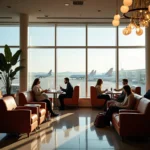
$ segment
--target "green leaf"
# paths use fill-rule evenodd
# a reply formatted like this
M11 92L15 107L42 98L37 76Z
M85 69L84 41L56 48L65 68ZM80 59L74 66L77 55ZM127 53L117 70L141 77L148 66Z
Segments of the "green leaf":
M24 68L26 67L20 66L16 68L15 69L15 70L9 73L11 74L9 75L11 79L14 78L14 77L18 71L19 71Z
M16 64L18 61L19 57L21 53L21 50L18 50L12 57L11 61L11 65L16 65Z
M11 62L12 57L12 53L9 46L7 45L5 45L4 51L6 60L7 62Z
M2 71L6 71L7 65L7 64L4 54L0 53L0 70Z

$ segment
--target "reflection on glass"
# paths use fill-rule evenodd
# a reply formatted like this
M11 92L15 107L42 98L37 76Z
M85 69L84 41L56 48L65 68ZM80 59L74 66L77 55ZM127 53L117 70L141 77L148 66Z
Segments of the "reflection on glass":
M96 26L89 25L88 28L88 46L115 46L116 44L116 28L112 27Z
M73 87L77 85L81 86L80 87L80 97L85 97L85 49L57 49L57 68L57 88L59 88L59 86L63 86L61 87L66 88L66 85L64 83L64 79L65 77L69 77L70 79L70 81Z
M97 80L101 78L103 81L102 89L106 89L110 90L111 88L115 88L116 83L115 76L115 49L88 49L88 69L89 73L88 78L88 98L90 95L90 86L95 86L97 81Z
M41 83L41 87L44 89L53 88L55 87L54 82L54 49L28 49L28 88L30 91L33 82L35 78L40 78Z
M129 85L132 86L140 86L141 88L141 94L143 95L145 92L145 85L146 81L145 72L145 49L119 49L119 82L119 86L122 87L122 83L121 82L123 78L127 78L129 81Z

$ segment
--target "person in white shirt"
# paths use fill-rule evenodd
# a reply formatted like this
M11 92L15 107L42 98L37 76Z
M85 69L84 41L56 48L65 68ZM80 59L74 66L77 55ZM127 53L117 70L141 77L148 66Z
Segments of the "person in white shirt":
M57 114L53 112L51 102L48 97L45 93L47 92L47 89L43 90L40 85L40 79L38 78L36 78L33 83L32 86L32 90L35 96L36 101L45 102L47 104L47 108L51 114L52 117L55 117L59 115L60 114Z
M110 125L110 122L112 118L112 114L116 112L117 113L118 113L120 109L133 109L136 102L136 101L129 85L125 85L123 88L124 91L126 96L125 97L124 101L121 103L118 102L113 104L113 105L110 106L106 112L105 117L106 115L106 124L109 125Z

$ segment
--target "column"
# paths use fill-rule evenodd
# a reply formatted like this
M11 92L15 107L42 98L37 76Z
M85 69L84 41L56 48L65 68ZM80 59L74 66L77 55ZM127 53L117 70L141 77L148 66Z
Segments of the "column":
M28 77L27 79L28 75L28 48L27 50L28 46L28 15L26 14L20 14L20 48L22 51L21 56L21 60L23 61L19 62L22 64L20 65L26 67L20 71L20 91L26 91L27 89Z
M146 38L145 36L146 40L145 38L146 44L145 42L146 48L146 54L145 52L146 58L146 92L149 88L150 90L150 41L149 43L150 39L150 27L149 27L147 28L146 29Z

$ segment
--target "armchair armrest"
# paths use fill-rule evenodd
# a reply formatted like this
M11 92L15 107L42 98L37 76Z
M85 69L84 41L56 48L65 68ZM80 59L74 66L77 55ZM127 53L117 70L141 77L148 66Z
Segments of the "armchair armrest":
M21 110L19 109L26 110L31 110L32 112L30 113L37 114L38 114L38 107L34 107L26 106L19 106L15 109L17 110Z
M139 129L145 125L146 123L145 124L146 118L145 114L138 113L134 112L136 113L132 112L134 113L126 112L121 112L123 113L119 113L120 125L120 129L121 127L128 128L126 127L133 128L133 131L135 127L138 128L139 126Z
M135 110L125 109L121 109L120 108L119 113L126 112L135 113L139 113L139 111Z
M31 110L27 110L21 109L20 110L16 110L8 111L6 112L4 117L6 121L2 122L4 123L8 122L10 124L15 124L13 123L17 124L15 123L23 124L27 124L27 123L31 124Z
M28 104L40 104L42 106L39 108L42 108L46 109L46 103L44 102L28 102Z

